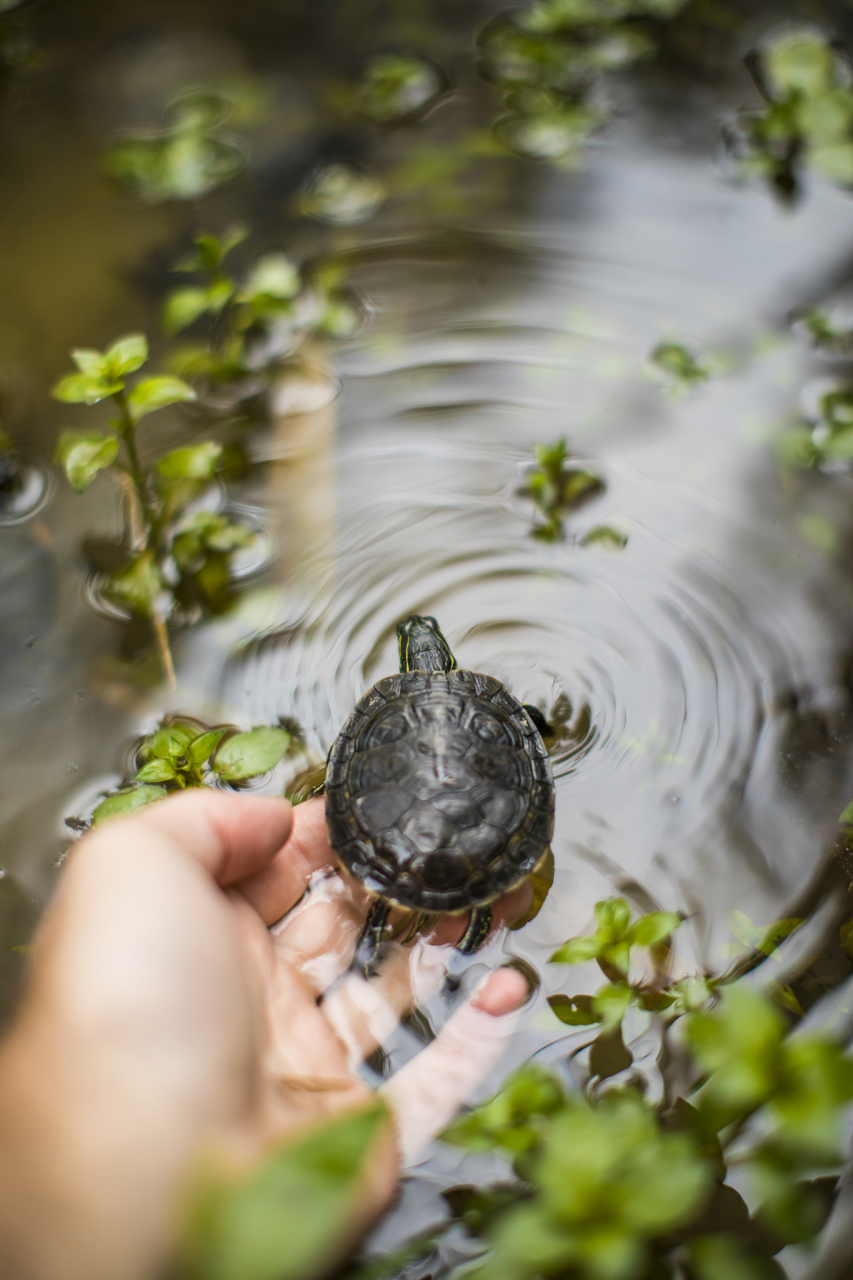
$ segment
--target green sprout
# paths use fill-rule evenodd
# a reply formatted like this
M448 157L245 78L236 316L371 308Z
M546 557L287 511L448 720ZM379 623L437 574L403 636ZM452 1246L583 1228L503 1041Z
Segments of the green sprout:
M108 819L130 813L171 793L192 787L202 787L218 780L233 784L241 783L262 775L274 768L297 742L290 730L283 727L262 726L241 733L227 727L210 728L185 718L168 716L156 731L142 739L134 753L138 767L132 778L98 804L90 821L94 827ZM70 824L76 828L85 825L74 819Z
M110 398L117 412L106 431L68 429L60 433L55 453L73 487L82 493L101 471L109 470L120 484L126 502L127 528L118 549L121 562L105 575L105 596L151 624L168 678L173 685L175 680L166 619L179 605L191 602L212 612L221 612L230 602L230 557L255 536L244 526L211 511L185 515L186 509L210 485L223 461L223 445L210 441L169 451L152 465L142 464L137 431L142 418L165 407L194 400L196 392L184 381L168 374L127 382L148 360L147 339L140 333L118 339L106 352L82 348L71 352L78 371L63 377L53 390L54 397L64 403L93 405ZM177 577L166 572L171 559L177 567Z
M800 193L803 170L807 168L842 186L853 186L853 94L845 61L824 36L809 28L782 33L768 41L747 63L766 104L760 111L743 111L737 131L728 138L745 176L764 178L783 201L792 202Z
M530 474L525 484L518 491L519 495L531 499L543 519L532 527L532 536L544 541L553 542L564 537L564 518L588 501L604 492L604 482L588 471L565 466L570 457L567 446L565 436L552 445L539 445L535 447L536 467Z
M243 151L233 139L222 135L221 128L231 111L231 102L222 94L210 89L194 88L183 92L170 103L165 129L137 133L115 143L105 155L104 170L123 187L147 203L158 203L169 200L192 200L203 196L235 176L246 164Z
M711 372L708 364L697 357L682 344L670 341L663 341L654 348L648 358L651 371L675 394L681 394L708 380Z

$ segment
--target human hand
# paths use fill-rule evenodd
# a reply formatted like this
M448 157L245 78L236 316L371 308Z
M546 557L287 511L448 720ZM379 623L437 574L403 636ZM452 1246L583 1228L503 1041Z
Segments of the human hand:
M323 1116L366 1105L372 1094L356 1069L403 1015L444 974L440 947L462 935L465 918L443 918L429 943L394 948L372 981L347 972L368 906L367 895L331 873L335 858L325 840L323 801L310 801L292 811L286 801L194 790L103 826L76 845L33 946L31 977L20 1015L0 1054L0 1255L6 1280L144 1280L159 1273L175 1246L177 1200L198 1155L205 1151L243 1167ZM397 1181L400 1153L409 1158L448 1121L500 1053L528 989L519 972L501 968L453 1015L437 1038L383 1087L396 1121L373 1153L352 1225L354 1239L389 1202ZM495 905L497 922L518 917L529 907L531 890L526 883ZM269 928L300 903L272 933Z

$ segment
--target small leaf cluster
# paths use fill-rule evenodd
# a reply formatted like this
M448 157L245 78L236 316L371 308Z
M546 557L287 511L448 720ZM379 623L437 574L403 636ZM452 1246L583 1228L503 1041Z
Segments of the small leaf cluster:
M164 127L135 133L115 142L103 158L106 173L137 198L151 204L172 200L195 200L236 176L245 165L245 156L237 142L221 131L232 109L230 101L220 93L206 88L193 88L183 92L170 103Z
M524 10L494 19L483 28L477 44L480 74L500 88L509 114L496 121L496 133L510 149L530 159L550 160L568 166L576 161L593 132L606 122L609 114L600 91L601 76L620 71L654 51L655 44L648 20L673 18L684 6L683 0L563 0L540 0Z
M839 385L819 398L816 417L809 424L790 428L782 433L776 444L777 457L785 464L805 469L827 465L834 467L848 467L853 461L853 385Z
M683 394L710 378L712 372L707 362L699 358L680 342L664 341L656 345L648 357L648 362L651 373L662 381L672 394Z
M519 495L532 500L541 518L533 527L531 535L543 541L554 542L564 537L564 519L584 504L603 493L605 486L600 478L583 469L567 467L569 456L567 441L565 436L552 445L538 445L535 449L536 466L530 473L524 485L518 491Z
M765 179L781 199L790 203L800 194L803 171L808 168L841 186L853 186L853 94L847 66L840 54L821 33L808 28L785 32L768 40L747 62L764 103L762 110L742 112L737 131L728 137L744 176Z
M569 1025L604 1024L590 1051L587 1089L566 1091L561 1075L530 1063L512 1077L497 1096L457 1119L443 1135L446 1141L479 1152L496 1152L511 1160L515 1180L488 1187L455 1187L444 1195L454 1216L479 1243L483 1252L466 1273L489 1280L525 1280L552 1275L586 1280L721 1279L730 1275L758 1280L774 1275L771 1259L786 1245L811 1240L823 1227L833 1202L842 1161L841 1120L853 1097L853 1063L836 1042L822 1035L791 1034L790 1021L773 1000L742 982L721 988L720 981L698 978L663 983L655 1005L652 985L627 987L631 948L639 944L666 952L668 936L681 920L675 913L653 912L634 920L624 899L598 903L595 934L570 940L551 959L567 964L594 958L613 981L595 997L553 997L552 1007ZM659 1059L666 1085L658 1101L647 1101L639 1077L618 1088L604 1082L632 1065L615 1019L625 1012L625 991L648 1013L664 1013L667 1032L680 1020L679 1070L673 1074ZM759 1206L753 1214L726 1177L735 1166L747 1169ZM793 930L780 927L763 936L768 952Z
M280 726L261 726L242 732L226 727L209 728L198 722L179 717L168 717L155 732L143 738L136 748L135 759L138 766L132 778L97 806L92 816L92 825L97 825L107 819L124 815L177 791L206 785L217 780L232 784L242 783L269 772L284 758L294 741L290 731Z
M219 442L207 441L170 450L150 465L141 463L136 429L143 418L165 407L194 400L197 394L186 381L171 375L159 375L128 383L129 376L139 371L148 359L148 343L143 334L131 334L117 340L105 351L78 349L71 353L77 371L62 378L52 391L55 398L66 403L92 405L111 398L117 412L107 431L65 429L57 439L56 456L74 489L82 493L104 469L110 469L118 478L128 499L128 529L112 555L104 583L105 594L134 614L147 619L166 618L178 608L213 613L222 612L231 602L231 556L253 540L254 534L243 525L216 512L187 510L212 482L225 462L225 449Z
M205 320L209 327L209 341L184 347L174 356L175 367L186 377L203 377L210 385L247 383L246 394L254 394L257 375L291 357L305 338L315 333L342 338L355 329L360 316L343 285L343 269L329 260L308 279L285 253L271 252L258 259L241 280L226 265L226 259L248 234L244 228L234 228L220 237L206 232L196 237L193 252L179 263L176 270L199 277L198 282L172 290L166 299L163 314L164 329L172 336Z

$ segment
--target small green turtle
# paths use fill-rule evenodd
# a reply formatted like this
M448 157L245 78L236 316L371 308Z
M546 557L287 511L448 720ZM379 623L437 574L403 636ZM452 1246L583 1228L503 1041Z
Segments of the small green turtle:
M397 625L401 673L380 679L357 703L329 753L325 786L328 838L346 872L375 897L357 953L360 966L370 968L378 953L392 904L423 916L470 912L470 922L456 948L465 955L476 951L487 938L492 921L491 902L529 877L548 854L554 823L555 793L552 772L542 735L552 732L538 708L521 704L495 677L459 669L435 618L413 615Z

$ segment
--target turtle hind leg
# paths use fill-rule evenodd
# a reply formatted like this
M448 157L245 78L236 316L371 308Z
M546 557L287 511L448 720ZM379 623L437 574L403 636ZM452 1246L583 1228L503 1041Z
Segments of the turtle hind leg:
M462 937L455 945L455 949L464 955L473 954L481 948L487 939L492 923L492 911L490 905L476 907L472 910L469 923Z
M358 941L353 961L352 968L369 978L375 971L379 954L391 908L389 903L377 898L370 907L363 929Z
M522 704L524 709L530 717L535 727L541 736L554 736L555 732L554 727L550 725L539 708L530 704Z

